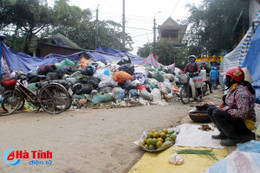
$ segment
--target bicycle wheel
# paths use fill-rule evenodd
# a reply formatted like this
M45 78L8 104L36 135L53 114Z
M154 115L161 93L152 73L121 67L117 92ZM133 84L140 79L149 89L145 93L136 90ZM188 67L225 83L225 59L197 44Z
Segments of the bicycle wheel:
M59 84L47 84L49 85L45 85L39 92L38 98L39 98L41 108L48 113L53 114L58 114L62 112L67 110L70 105L71 101L70 96L66 88Z
M185 104L189 103L190 99L190 85L185 85L181 87L180 92L180 98L182 103Z
M13 90L9 90L4 93L4 98L1 104L1 106L4 112L0 114L3 115L8 115L13 113L18 110L21 105L23 102L24 98L20 92L19 90L15 89Z

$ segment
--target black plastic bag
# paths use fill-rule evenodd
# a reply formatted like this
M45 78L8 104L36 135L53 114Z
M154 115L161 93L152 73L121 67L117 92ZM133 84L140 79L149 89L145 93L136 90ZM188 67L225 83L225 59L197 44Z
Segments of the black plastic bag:
M81 73L86 75L91 76L95 73L96 69L95 66L91 65L88 65L84 67L81 71Z
M118 71L124 71L131 75L133 75L135 71L134 66L135 65L131 64L128 63L126 64L121 65L118 69Z
M126 63L131 63L131 59L128 57L127 56L123 57L117 64L119 65L128 64Z

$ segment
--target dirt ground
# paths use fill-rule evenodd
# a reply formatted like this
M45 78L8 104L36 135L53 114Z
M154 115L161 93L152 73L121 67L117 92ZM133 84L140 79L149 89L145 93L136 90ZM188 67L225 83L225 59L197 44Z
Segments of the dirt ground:
M180 102L175 102L165 106L158 106L160 105L123 108L103 109L88 109L69 110L61 114L56 115L52 115L42 112L38 113L30 112L26 112L0 117L0 153L3 154L6 150L11 149L22 151L26 150L29 154L29 159L22 159L18 165L14 166L7 165L2 158L0 160L0 173L19 173L23 172L30 173L40 172L75 173L115 173L128 172L135 163L141 158L144 153L139 147L133 144L141 135L145 131L156 128L160 129L178 125L184 123L193 123L188 115L188 111L192 109L195 103L185 105ZM203 101L209 102L213 102L217 105L220 105L223 91L219 89L203 98ZM32 151L37 151L39 150L52 152L52 159L32 159ZM35 161L33 165L31 161Z

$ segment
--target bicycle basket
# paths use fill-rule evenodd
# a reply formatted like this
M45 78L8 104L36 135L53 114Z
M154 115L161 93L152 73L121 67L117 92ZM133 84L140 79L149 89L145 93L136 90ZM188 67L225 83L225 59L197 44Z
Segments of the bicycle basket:
M188 83L189 79L187 75L185 74L181 74L179 77L179 83L182 85L184 85Z
M6 78L7 79L3 79L1 80L1 84L4 88L8 89L12 89L15 88L16 83L16 79Z

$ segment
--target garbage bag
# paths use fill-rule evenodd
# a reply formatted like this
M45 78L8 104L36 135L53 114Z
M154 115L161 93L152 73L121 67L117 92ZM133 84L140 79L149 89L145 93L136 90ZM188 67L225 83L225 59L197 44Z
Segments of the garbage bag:
M70 66L74 66L76 64L74 62L66 58L66 59L60 62L61 67L62 66L66 65Z
M171 93L171 86L170 86L165 83L160 83L158 86L161 92L165 94L170 93Z
M82 86L82 88L78 90L75 91L76 96L77 95L86 94L90 94L92 92L92 88L87 86Z
M99 82L98 86L99 88L108 87L114 87L118 86L118 84L114 79L113 81L112 77L108 77L106 78L105 78L101 81Z
M80 66L82 70L86 65L88 65L88 61L86 60L87 59L82 57L80 61Z
M100 81L100 79L96 78L95 79L94 77L90 79L87 84L89 84L95 89L99 88L98 87L98 85Z
M81 73L86 75L91 76L95 73L96 69L96 67L92 65L88 65L84 67L81 71Z
M76 91L81 89L83 85L84 84L79 83L75 83L71 88L71 89L73 92L74 95Z
M125 64L121 65L118 69L118 71L124 71L131 75L133 75L135 71L134 65L132 64Z
M104 88L100 88L99 91L103 93L108 93L112 92L112 87L102 87Z
M156 88L152 90L151 93L153 97L153 101L157 102L161 102L162 99L160 90L157 88Z
M104 78L107 78L105 77L110 76L110 71L108 67L106 68L100 69L96 70L96 71L93 75L93 77L97 78L101 80Z
M45 75L44 72L45 65L42 65L38 67L37 70L38 74L41 75Z
M126 63L131 63L131 59L128 57L127 56L123 57L120 61L119 60L117 64L119 65L128 64Z
M164 82L164 78L162 74L158 71L154 73L153 78L154 78L158 81L160 82Z
M72 67L67 65L63 65L65 66L61 66L61 68L57 71L59 72L57 72L59 77L62 78L63 75L68 74L69 75L73 73Z
M144 99L150 101L154 100L153 99L153 95L146 90L147 89L142 89L140 92L140 96Z
M47 81L59 79L59 76L57 72L50 72L46 74L46 79Z
M140 81L142 84L145 84L147 80L147 76L144 75L146 74L140 73L136 73L133 75L133 79L136 80Z
M135 98L138 97L139 93L138 95L138 90L136 89L131 89L129 90L130 96L131 97Z
M57 70L56 66L52 64L53 65L48 65L44 67L44 73L47 74L49 72L56 72Z
M165 73L167 74L162 75L169 80L171 82L173 82L175 78L175 76L174 75L170 73Z
M127 80L132 80L133 78L131 75L126 72L122 71L117 71L119 72L115 72L113 76L113 80L114 80L119 83L122 83L126 81Z
M29 89L33 91L36 91L37 90L36 83L32 83L28 84L27 88L28 86L28 90Z
M125 90L136 89L137 87L137 85L136 84L131 82L132 81L127 81L122 84L122 88L127 89Z
M135 67L134 66L135 70L136 75L138 73L143 74L146 78L148 74L148 73L144 67L142 66L136 66Z
M39 82L41 80L36 76L33 77L27 80L28 83L32 83Z
M123 100L125 96L125 90L120 87L116 87L114 88L113 88L112 92L112 96L114 96L114 99L117 100Z
M108 102L113 100L113 98L111 94L109 93L102 95L97 95L92 97L90 100L92 103L93 104L98 104L102 102Z

